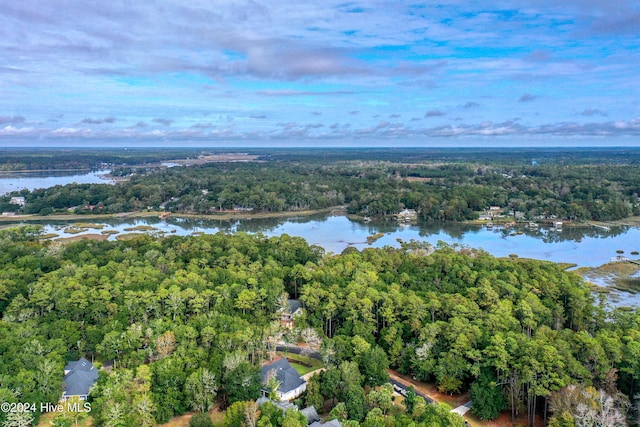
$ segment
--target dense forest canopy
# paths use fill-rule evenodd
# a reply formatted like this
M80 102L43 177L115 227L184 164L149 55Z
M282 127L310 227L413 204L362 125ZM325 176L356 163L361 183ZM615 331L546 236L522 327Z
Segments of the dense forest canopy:
M393 148L388 147L380 148L371 147L359 148L231 148L211 149L189 148L37 148L5 148L0 148L0 171L16 171L58 169L97 169L106 164L130 166L142 166L146 164L182 158L195 158L199 155L233 153L240 152L258 156L262 158L288 162L299 161L315 161L319 163L360 160L367 161L388 161L406 163L430 161L452 163L476 161L481 163L502 166L532 164L530 163L568 165L601 164L616 164L623 165L640 163L640 150L636 147L582 148L536 148L532 147L516 148L511 147L489 148L427 148L423 147Z
M129 241L80 241L65 245L39 241L39 228L32 226L0 231L0 401L17 402L56 402L60 395L63 365L84 355L100 364L113 361L111 374L103 370L91 397L94 425L150 426L190 410L207 411L217 402L228 407L228 426L250 411L260 389L259 367L280 340L313 339L329 369L312 381L302 403L333 406L332 415L355 426L431 426L436 418L441 426L461 426L461 421L444 408L410 400L405 414L389 414L385 388L373 388L387 382L386 366L425 381L434 381L442 392L470 391L480 416L491 419L504 408L515 416L539 414L559 426L588 417L623 419L638 405L638 381L640 377L640 312L613 310L596 301L580 277L548 262L516 259L497 259L481 251L446 247L433 248L411 241L400 248L348 249L339 255L325 255L322 249L290 236L270 237L240 233L154 239L145 235ZM305 310L293 331L282 330L278 321L288 296L302 300ZM284 418L268 408L261 412L273 426L285 425ZM286 425L301 425L287 418Z
M573 221L616 220L640 213L640 170L636 166L640 158L640 151L631 149L591 150L474 150L470 149L450 150L352 150L253 151L262 161L255 163L211 163L197 166L166 168L139 163L132 168L134 162L157 161L188 153L178 150L166 152L161 150L152 155L134 150L128 154L107 152L102 158L99 152L79 156L75 161L108 160L114 166L112 174L127 177L127 181L116 185L100 184L72 184L31 191L25 190L0 197L0 210L30 214L72 213L83 214L131 212L148 209L182 213L211 214L228 211L238 211L259 213L315 210L344 205L351 214L389 220L404 208L416 209L420 219L427 221L459 221L475 219L490 206L499 206L508 215L519 213L522 220L563 219ZM25 196L25 207L10 203L11 196ZM42 157L31 155L32 168L44 161ZM73 161L62 155L58 162ZM5 159L3 165L14 164Z

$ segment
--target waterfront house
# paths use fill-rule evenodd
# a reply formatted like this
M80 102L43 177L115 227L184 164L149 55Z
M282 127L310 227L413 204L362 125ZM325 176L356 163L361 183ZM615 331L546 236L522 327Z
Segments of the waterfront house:
M488 210L488 214L492 217L498 216L502 214L503 212L503 208L499 206L490 206Z
M408 222L417 220L417 211L413 209L404 209L396 215L397 220L400 222Z
M25 199L25 197L11 197L10 202L8 203L15 205L24 206L26 202Z

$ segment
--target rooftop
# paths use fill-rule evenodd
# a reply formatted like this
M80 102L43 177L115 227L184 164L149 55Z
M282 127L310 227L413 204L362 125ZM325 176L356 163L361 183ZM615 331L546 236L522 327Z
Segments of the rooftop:
M261 368L262 378L263 383L266 383L268 374L273 371L277 380L280 384L279 391L285 393L294 390L304 384L305 382L298 373L295 368L293 368L287 360L283 358L273 363L266 365Z
M64 379L64 397L75 396L88 396L91 386L98 380L98 371L91 362L84 358L82 358L77 361L71 362L66 365L64 369L65 374Z

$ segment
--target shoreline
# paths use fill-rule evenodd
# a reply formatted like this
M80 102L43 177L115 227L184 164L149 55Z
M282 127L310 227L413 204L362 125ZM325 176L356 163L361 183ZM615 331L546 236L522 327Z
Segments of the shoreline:
M89 171L90 172L95 170L87 166L87 168L73 168L51 169L37 169L23 170L25 169L19 170L4 170L0 171L0 176L7 174L24 174L31 173L54 172L52 173L61 172L85 172Z
M137 218L160 217L167 214L162 211L140 211L136 212L132 212L108 214L69 214L39 215L24 215L0 216L0 223L21 222L56 221L76 221L83 220L90 223L92 220L109 219L118 219ZM315 210L272 212L255 213L237 212L225 212L210 214L172 213L166 217L212 220L263 219L302 216L310 216L316 214L330 213L336 211L343 212L340 206L336 206L323 209Z
M179 213L160 211L140 211L105 214L77 214L23 215L0 216L0 223L17 222L29 222L54 220L53 221L107 219L161 217L169 213L168 217L210 220L263 219L302 216L310 216L315 214L334 213L347 216L351 220L361 222L367 222L363 216L347 214L344 206L333 206L328 208L313 210L249 213L245 212L219 212L210 214L188 213ZM640 216L632 216L620 220L608 221L563 222L563 228L590 228L594 226L617 226L640 227ZM501 218L491 221L494 225L501 226L508 225L515 226L527 224L523 222L517 222L507 218ZM484 226L490 221L484 220L468 220L466 221L443 221L442 224L453 223ZM551 224L553 220L544 220L537 224L547 226ZM375 220L372 222L380 222Z

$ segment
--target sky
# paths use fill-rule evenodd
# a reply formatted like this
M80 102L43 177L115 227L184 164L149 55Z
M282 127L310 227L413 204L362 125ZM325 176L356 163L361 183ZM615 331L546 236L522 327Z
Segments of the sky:
M443 0L438 2L386 1L191 0L187 1L0 0L0 145L173 146L521 146L640 145L640 3L636 0L532 0L508 1Z

